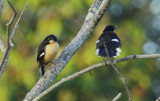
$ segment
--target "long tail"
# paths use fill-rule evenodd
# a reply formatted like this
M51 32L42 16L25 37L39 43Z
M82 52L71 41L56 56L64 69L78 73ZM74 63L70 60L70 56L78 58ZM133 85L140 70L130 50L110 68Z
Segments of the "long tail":
M39 65L39 77L42 77L44 74L44 66L40 64Z

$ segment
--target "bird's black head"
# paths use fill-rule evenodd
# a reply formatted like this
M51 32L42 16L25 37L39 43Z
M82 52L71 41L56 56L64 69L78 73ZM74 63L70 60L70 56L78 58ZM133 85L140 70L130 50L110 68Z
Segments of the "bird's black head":
M117 27L112 25L108 25L108 27L107 25L103 32L109 31L113 31L119 27Z
M52 40L56 42L57 42L57 40L56 36L55 36L51 34L52 35L47 36L44 41L48 41Z

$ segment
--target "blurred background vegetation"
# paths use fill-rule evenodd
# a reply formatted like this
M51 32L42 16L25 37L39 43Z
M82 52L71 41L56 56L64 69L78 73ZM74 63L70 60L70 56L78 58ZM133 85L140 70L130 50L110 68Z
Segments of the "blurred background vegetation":
M39 79L38 66L36 60L37 50L40 43L47 35L52 34L56 35L58 37L58 41L60 45L60 50L57 56L58 57L65 47L74 37L80 29L82 25L89 8L94 1L95 0L11 0L14 6L20 13L24 7L26 3L29 3L29 7L27 8L14 37L14 42L15 46L12 50L10 55L8 64L0 81L0 101L21 101ZM55 82L60 80L62 78L87 67L97 63L103 62L103 59L95 55L95 44L99 36L105 27L107 25L112 24L119 27L116 31L122 42L122 52L119 58L134 54L151 54L160 52L160 4L160 0L113 0L109 8L105 13L102 19L94 30L94 32L84 44L73 57L57 78ZM62 85L41 99L41 101L110 101L120 92L122 92L122 97L117 101L127 101L128 97L126 93L125 88L120 78L111 67L104 67L97 69L85 74ZM131 91L134 101L154 101L160 94L160 59L143 59L139 60L134 60L116 64L121 73L125 77ZM1 21L2 29L2 37L5 42L5 31L6 27L5 25L10 19L13 13L6 0L5 3ZM0 55L2 58L2 52Z

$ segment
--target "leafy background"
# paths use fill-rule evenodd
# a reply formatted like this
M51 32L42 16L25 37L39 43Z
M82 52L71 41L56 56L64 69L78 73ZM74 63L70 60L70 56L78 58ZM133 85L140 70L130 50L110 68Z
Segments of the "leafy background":
M95 0L24 0L11 0L14 6L20 13L24 7L26 3L30 3L22 19L14 37L14 41L15 47L12 49L6 69L0 81L0 101L21 101L38 80L38 65L36 61L36 55L39 44L47 35L52 34L56 35L58 37L58 41L60 45L60 49L57 58L65 47L74 37L80 29L82 25L89 8L94 1ZM117 0L112 0L112 3L100 22L95 29L93 33L89 38L73 57L57 78L55 82L59 81L62 78L87 67L97 63L103 62L102 58L95 55L95 43L106 25L112 24L119 27L119 29L115 31L121 39L123 52L119 58L134 54L148 54L159 53L160 49L160 10L160 0L123 0L115 1ZM120 92L123 94L119 101L127 101L128 99L124 86L120 78L110 66L96 69L77 78L67 82L50 93L41 99L41 101L109 101L113 98ZM139 60L134 60L116 64L119 70L123 75L125 77L131 91L134 101L154 101L160 94L160 65L160 59L143 59ZM11 9L6 1L5 2L3 13L1 21L3 39L5 42L5 25L10 19L13 14ZM0 55L2 58L2 52Z

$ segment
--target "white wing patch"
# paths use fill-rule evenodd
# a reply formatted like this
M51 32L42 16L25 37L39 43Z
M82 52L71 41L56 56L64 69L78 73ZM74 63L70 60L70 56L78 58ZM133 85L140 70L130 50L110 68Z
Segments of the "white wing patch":
M99 49L96 49L96 53L94 54L99 55Z
M119 40L117 39L112 39L111 41L119 42Z
M39 57L41 57L45 55L45 52L41 53Z
M96 43L100 42L99 41L98 39Z

